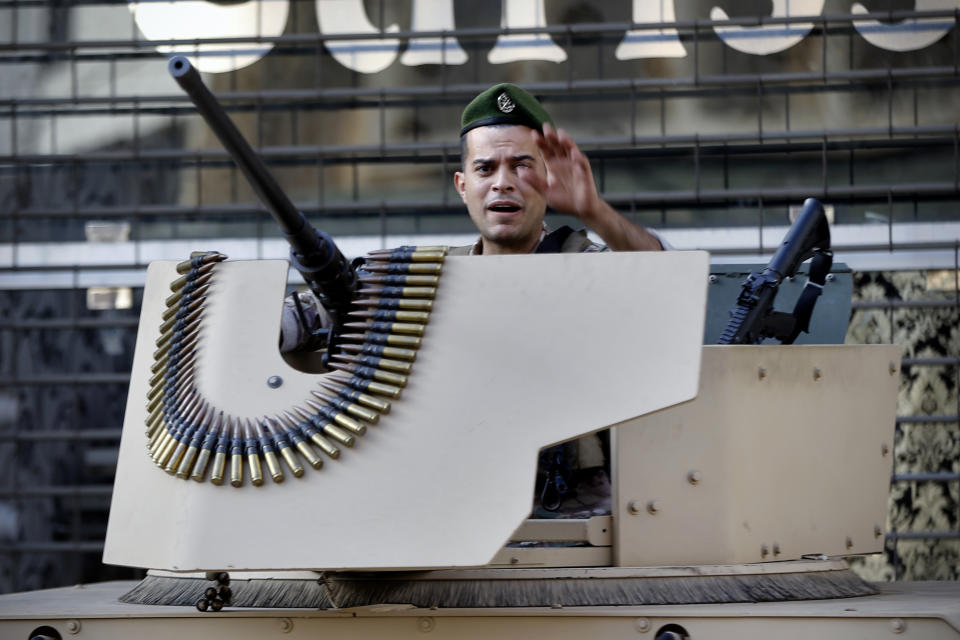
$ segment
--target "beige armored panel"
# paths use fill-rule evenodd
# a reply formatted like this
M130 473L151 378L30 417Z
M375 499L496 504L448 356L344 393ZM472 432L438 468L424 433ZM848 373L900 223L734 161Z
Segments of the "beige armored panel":
M782 561L812 554L833 556L878 552L883 547L900 356L899 346L763 346L704 346L699 393L695 401L631 421L617 429L614 563L621 566L688 565Z
M409 383L391 411L336 460L284 482L234 488L177 478L156 467L145 453L145 404L152 355L170 282L178 277L171 262L152 264L148 274L104 556L105 563L183 571L207 569L397 568L471 566L486 564L530 512L538 449L693 398L698 383L708 263L705 252L448 258ZM227 262L218 265L207 300L196 363L196 386L211 406L236 416L269 416L304 401L324 375L298 372L281 358L276 345L288 266L285 261Z

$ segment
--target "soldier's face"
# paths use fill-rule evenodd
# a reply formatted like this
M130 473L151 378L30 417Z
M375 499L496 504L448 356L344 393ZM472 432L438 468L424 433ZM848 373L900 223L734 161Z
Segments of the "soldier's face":
M484 253L526 253L534 248L539 239L547 203L542 192L546 178L546 169L541 155L531 135L531 130L524 126L488 126L472 129L467 133L464 171L456 173L454 180L456 187L483 239Z

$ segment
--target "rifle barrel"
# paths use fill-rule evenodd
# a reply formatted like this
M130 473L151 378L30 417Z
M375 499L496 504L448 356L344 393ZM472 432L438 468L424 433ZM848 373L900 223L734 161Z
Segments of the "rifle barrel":
M187 94L273 216L291 246L291 262L315 293L323 296L326 305L336 312L345 308L348 304L356 284L355 273L328 234L314 229L281 189L260 158L249 145L215 97L205 85L199 73L186 57L176 56L170 60L168 67L170 74Z

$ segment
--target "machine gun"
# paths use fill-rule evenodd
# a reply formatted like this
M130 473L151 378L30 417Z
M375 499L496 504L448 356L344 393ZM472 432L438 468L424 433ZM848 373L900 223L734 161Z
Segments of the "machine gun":
M294 206L202 80L198 72L185 57L177 56L170 60L168 68L171 75L190 98L277 222L290 245L290 262L303 277L310 289L334 315L337 322L349 304L357 283L356 273L329 235L312 227L301 212Z
M767 267L761 273L751 273L744 282L728 324L717 344L757 344L766 338L776 338L783 344L792 344L801 331L808 332L810 316L832 265L829 227L821 203L810 197L804 203L802 210ZM799 266L812 257L808 281L791 313L775 311L773 305L782 279L794 276Z

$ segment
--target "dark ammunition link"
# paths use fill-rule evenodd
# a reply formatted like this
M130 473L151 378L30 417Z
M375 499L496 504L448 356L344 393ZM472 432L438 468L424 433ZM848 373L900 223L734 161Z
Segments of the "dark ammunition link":
M358 294L365 295L379 296L383 298L435 298L436 288L432 287L414 287L406 286L402 287L394 286L381 286L379 287L366 287L359 289Z
M330 396L313 391L313 394L330 406L340 410L352 416L366 421L375 424L379 421L379 414L368 408L360 406L348 400L342 398Z
M381 274L377 275L371 274L361 274L359 279L362 284L378 284L394 286L436 286L439 281L439 276L433 275L411 275Z
M310 437L301 425L296 422L287 411L283 415L276 418L276 422L281 422L286 425L286 433L293 445L304 457L312 468L319 469L323 466L323 460L314 452L308 441ZM312 428L308 422L304 421L304 424Z
M421 263L405 262L397 263L369 263L365 265L366 269L375 273L398 274L439 274L442 270L442 264L434 262Z
M301 477L304 473L304 469L297 458L293 448L290 443L286 429L278 421L270 422L274 442L276 449L289 467L295 477Z
M385 401L363 393L358 390L345 387L340 387L335 390L338 395L343 398L363 405L380 413L385 414L389 412L391 406L389 402Z
M403 335L392 333L382 333L369 331L363 334L344 334L340 336L341 340L365 344L376 344L409 348L416 348L420 346L421 342L420 338L413 336Z
M270 475L274 482L281 483L284 479L284 475L280 467L278 459L274 450L274 442L269 430L269 426L264 423L257 422L258 436L260 447Z
M297 423L297 427L304 435L327 455L334 459L340 458L340 450L326 439L322 434L326 432L327 428L333 426L328 420L323 419L318 415L312 415L298 407L293 408L301 417L302 421ZM346 446L352 446L352 441Z
M420 298L386 297L380 298L374 297L353 300L353 305L358 307L412 310L428 311L432 310L433 301L430 299Z

